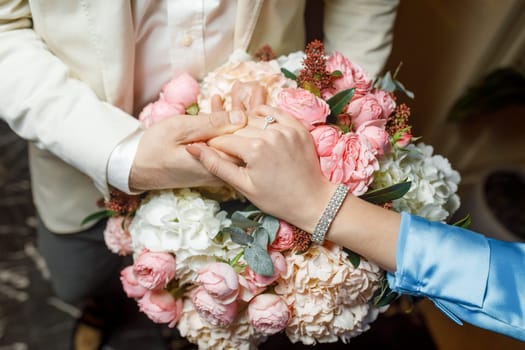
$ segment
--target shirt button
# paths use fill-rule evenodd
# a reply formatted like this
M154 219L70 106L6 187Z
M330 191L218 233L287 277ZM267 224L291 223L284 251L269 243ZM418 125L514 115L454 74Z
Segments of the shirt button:
M189 35L185 35L182 40L182 45L186 47L192 46L191 45L193 41L192 37Z

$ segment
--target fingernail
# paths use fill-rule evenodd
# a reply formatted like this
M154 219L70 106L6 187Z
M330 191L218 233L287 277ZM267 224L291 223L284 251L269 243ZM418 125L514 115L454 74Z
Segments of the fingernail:
M243 112L239 110L235 110L230 112L230 122L233 124L240 125L245 123L246 118L244 112Z
M190 144L186 146L186 148L187 152L194 157L194 158L199 159L201 154L201 149L197 146L193 144Z

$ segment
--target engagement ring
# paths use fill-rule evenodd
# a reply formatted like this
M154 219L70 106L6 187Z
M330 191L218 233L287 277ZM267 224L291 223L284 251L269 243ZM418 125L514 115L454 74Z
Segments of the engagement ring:
M269 124L276 122L276 118L272 116L268 115L264 117L265 123L263 129L266 129Z

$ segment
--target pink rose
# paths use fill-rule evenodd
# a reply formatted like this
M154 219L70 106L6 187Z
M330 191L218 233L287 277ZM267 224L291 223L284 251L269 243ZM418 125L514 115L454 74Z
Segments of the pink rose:
M292 115L302 122L309 130L313 130L313 125L326 122L326 117L331 113L328 104L323 99L319 98L310 92L300 88L284 88L279 95L278 107L279 107Z
M143 128L147 128L154 124L159 122L165 119L179 115L185 114L185 108L179 105L171 105L165 100L161 98L159 100L149 104L143 109L138 118Z
M213 297L225 304L232 302L235 300L239 292L239 283L238 276L235 270L228 264L220 262L210 264L198 271L198 275L195 281L199 284Z
M139 283L147 289L154 290L163 288L176 276L176 263L175 258L172 254L163 252L152 252L145 249L135 260L133 267L134 273Z
M330 156L320 158L320 162L321 168L325 176L333 183L343 183L349 186L351 193L357 196L364 194L367 190L369 185L372 181L374 172L379 169L378 161L374 155L374 151L365 136L360 135L350 132L342 136L334 148Z
M400 147L401 148L405 148L412 140L413 135L408 131L403 131L405 132L402 132L398 139L396 141L396 146Z
M287 269L287 265L286 260L280 252L276 251L270 251L269 253L273 264L274 272L273 276L263 276L256 273L250 268L246 268L246 274L245 276L247 280L252 282L255 286L260 287L264 287L268 286L278 279L280 275L286 273Z
M127 228L131 222L131 218L126 218L122 216L117 216L115 217L110 217L107 222L105 229L103 233L105 242L110 251L117 254L122 255L127 255L133 252L131 236Z
M279 229L274 240L271 244L268 249L271 251L280 251L278 252L284 251L293 247L294 243L294 228L295 227L284 221L280 220L279 223Z
M323 91L323 97L328 98L343 90L351 88L355 88L355 95L363 95L369 92L372 85L372 81L365 70L360 65L351 62L347 57L336 51L327 58L327 70L330 72L339 71L342 73L342 77L334 81L334 89Z
M140 299L138 301L140 311L144 313L155 323L169 323L167 327L173 328L180 318L182 312L183 304L182 299L175 299L168 291L162 290L156 290L154 291L150 290Z
M327 156L331 154L332 150L338 141L342 134L341 130L336 127L328 125L321 125L314 128L311 132L316 148L318 156Z
M364 122L381 119L386 119L384 117L383 110L377 99L375 95L371 94L368 94L361 97L352 99L346 108L346 112L350 115L352 120L352 124L355 130L361 126Z
M239 275L239 286L240 286L238 298L239 299L245 302L249 302L255 296L263 292L266 288L267 287L260 287L256 285L253 281L248 279L241 275Z
M373 93L382 109L383 113L383 118L386 119L392 114L396 107L396 103L392 96L392 94L388 92L383 90L375 89Z
M142 298L148 289L139 284L134 274L132 264L123 269L120 274L120 279L124 290L126 294L129 298Z
M260 294L253 299L249 304L248 309L248 318L250 323L255 329L257 331L266 335L270 335L275 334L287 327L291 317L291 313L285 301L280 296L273 294Z
M356 131L357 134L363 135L367 138L374 150L376 156L382 156L388 144L389 140L389 134L385 131L386 120L381 119L379 120L369 121L362 124Z
M172 78L173 79L163 86L162 91L164 99L172 106L181 106L184 110L192 104L197 102L197 98L199 94L199 85L196 79L186 72L184 72Z
M227 304L223 304L219 301L211 296L203 287L199 287L193 292L192 301L196 310L202 319L214 326L226 327L232 323L237 313L237 301Z

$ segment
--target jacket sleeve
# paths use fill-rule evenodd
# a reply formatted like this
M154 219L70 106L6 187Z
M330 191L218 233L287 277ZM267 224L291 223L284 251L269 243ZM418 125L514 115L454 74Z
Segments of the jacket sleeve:
M19 0L0 0L0 115L19 136L32 142L38 147L49 151L90 177L101 192L107 194L107 180L106 169L108 160L112 151L119 142L138 128L138 121L126 113L108 103L101 101L88 85L76 78L71 70L48 49L43 41L32 28L31 11L27 1Z
M393 37L393 31L399 0L325 0L323 29L324 33L324 42L328 52L339 51L353 61L365 68L371 77L376 77L382 70L391 52Z
M389 273L387 277L391 288L396 292L426 297L432 300L437 307L459 324L464 321L479 327L483 328L525 341L525 249L525 243L500 241L488 238L483 235L461 228L437 222L433 222L403 212L396 255L397 268L395 273Z

